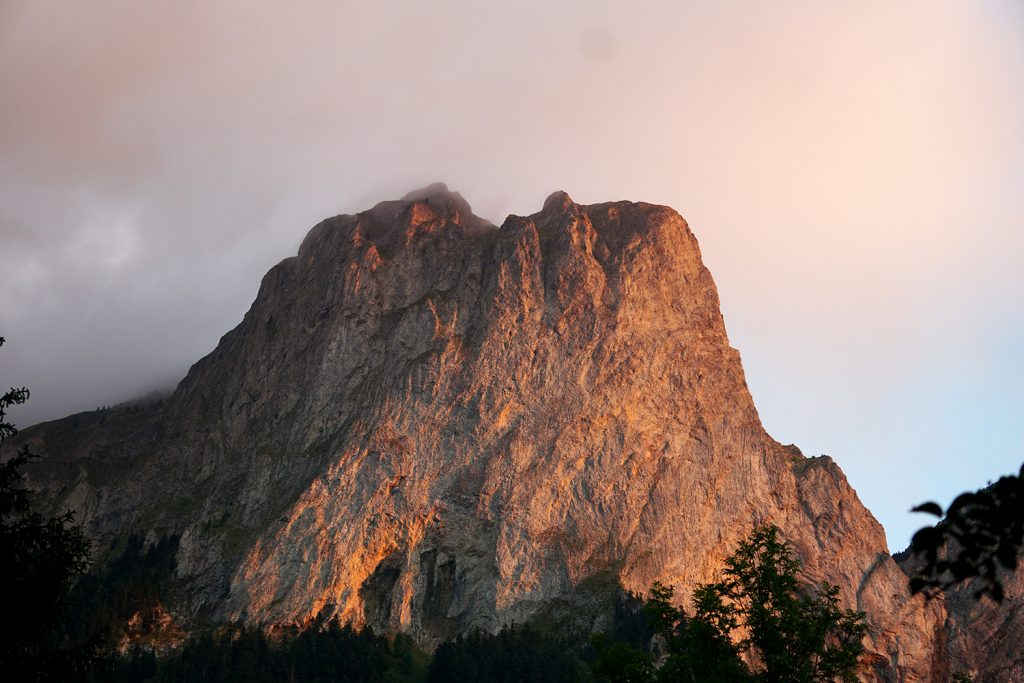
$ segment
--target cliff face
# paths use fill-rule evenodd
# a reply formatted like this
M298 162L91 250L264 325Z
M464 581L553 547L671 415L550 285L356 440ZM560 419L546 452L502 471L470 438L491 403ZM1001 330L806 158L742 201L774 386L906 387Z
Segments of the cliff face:
M357 624L409 632L427 648L459 633L523 621L554 601L575 599L588 578L612 574L629 590L645 592L655 580L675 585L687 605L692 587L715 577L724 558L756 522L775 522L800 554L808 580L838 584L848 605L869 613L869 678L924 680L947 669L943 605L908 597L905 576L888 554L882 530L829 458L810 458L773 441L761 426L736 352L728 343L715 287L686 222L670 208L626 202L582 206L556 192L535 216L510 216L500 229L474 216L461 196L437 185L360 214L329 219L312 229L297 253L268 272L250 312L159 406L72 428L67 420L28 431L38 450L50 453L32 474L55 508L73 506L100 548L127 532L181 534L177 573L184 590L174 610L185 619L238 619L269 625L335 614Z
M1024 597L1024 577L1019 570L1016 574L1006 577L1003 582L1007 595L1002 605L997 609L987 600L979 602L974 597L969 585L948 592L944 598L948 616L944 629L945 643L953 669L974 672L976 681L1024 681Z
M1005 599L998 605L987 598L979 601L975 596L976 586L969 580L950 589L937 598L941 604L944 621L937 634L936 645L937 660L944 663L945 671L969 673L974 681L998 683L1006 681L1024 681L1024 570L1015 572L1000 572L1000 580L1005 591ZM909 574L918 569L921 563L915 556L905 554L898 562Z

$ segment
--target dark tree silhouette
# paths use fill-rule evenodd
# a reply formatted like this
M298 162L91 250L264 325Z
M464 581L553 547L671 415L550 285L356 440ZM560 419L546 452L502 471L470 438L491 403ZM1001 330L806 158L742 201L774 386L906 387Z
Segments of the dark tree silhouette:
M109 683L147 681L154 683L191 683L198 681L217 683L277 683L283 681L299 681L315 683L423 683L426 679L426 655L416 650L409 637L399 634L391 640L377 636L368 630L358 631L333 619L327 623L282 633L270 639L261 629L235 624L223 625L215 630L194 634L182 650L159 659L150 652L137 652L128 659L117 662L113 669L97 679Z
M509 627L492 636L478 632L440 645L429 668L429 682L489 683L493 681L512 683L570 683L587 681L589 673L582 661L577 658L570 643L546 636L530 627Z
M0 398L0 442L16 434L17 430L14 425L6 421L6 412L9 407L25 403L28 399L30 394L29 390L25 387L17 388L12 387L4 394ZM6 341L5 337L0 337L0 348Z
M34 457L26 445L0 465L0 595L4 617L0 625L0 670L8 680L57 680L87 668L92 659L83 648L61 648L55 641L56 628L64 610L64 599L74 579L85 569L89 553L89 544L70 512L56 517L45 517L33 509L30 491L24 486L21 468ZM0 397L0 442L16 434L16 428L5 419L8 407L26 402L30 392L23 388L12 388ZM6 341L0 336L0 346Z
M1024 540L1024 465L1017 476L1004 476L995 483L981 490L960 494L945 512L936 502L928 502L912 509L916 512L923 512L942 518L935 526L924 527L913 535L910 551L924 562L909 582L912 593L923 592L930 595L974 578L974 594L977 600L987 595L997 602L1003 601L1004 590L999 577L1001 571L1016 571Z
M864 613L839 608L838 588L825 584L817 589L802 586L798 580L799 562L774 525L756 528L728 559L720 581L699 586L693 594L694 615L690 618L672 604L673 589L655 583L647 607L668 651L656 673L657 681L743 681L785 682L855 681L859 658L863 653ZM753 664L749 669L743 657Z

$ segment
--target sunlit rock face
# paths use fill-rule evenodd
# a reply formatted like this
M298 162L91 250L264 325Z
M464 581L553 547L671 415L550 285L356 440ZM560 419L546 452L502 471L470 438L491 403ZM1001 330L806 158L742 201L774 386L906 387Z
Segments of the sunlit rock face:
M627 201L584 206L557 192L532 217L509 216L500 229L473 215L467 202L440 185L363 212L328 219L311 230L297 254L268 272L250 312L160 405L71 428L67 419L29 432L39 450L55 453L36 468L34 482L49 489L53 509L71 505L102 549L124 533L181 534L177 571L182 590L175 611L187 621L242 620L271 627L336 614L357 625L410 633L426 648L477 628L491 631L525 621L555 600L575 600L588 577L612 574L630 591L645 592L655 580L674 585L686 605L695 585L713 579L738 541L758 522L777 523L802 559L807 580L840 585L847 606L868 611L868 679L927 680L948 670L943 604L908 597L905 576L887 552L883 532L830 458L809 458L772 440L761 426L736 352L728 343L715 286L687 223L671 208Z

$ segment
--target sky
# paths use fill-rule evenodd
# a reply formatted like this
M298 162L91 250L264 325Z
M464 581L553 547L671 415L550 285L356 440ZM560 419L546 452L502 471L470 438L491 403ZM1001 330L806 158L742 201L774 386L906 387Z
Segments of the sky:
M243 317L267 268L295 252L306 231L324 217L361 210L439 179L464 195L480 216L499 224L508 213L533 214L552 191L565 190L580 204L625 199L672 205L690 222L718 286L731 343L738 348L763 424L776 440L835 457L898 551L928 518L907 511L927 499L946 504L958 493L1017 470L1024 458L1024 3L1017 0L926 1L656 2L193 2L0 0L0 334L9 340L0 353L0 382L31 388L32 400L9 414L21 427L172 386Z

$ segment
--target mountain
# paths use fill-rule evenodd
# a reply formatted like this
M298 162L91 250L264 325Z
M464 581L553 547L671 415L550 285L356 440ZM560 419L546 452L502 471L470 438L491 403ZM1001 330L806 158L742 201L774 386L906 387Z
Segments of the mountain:
M437 184L355 215L333 217L312 228L298 252L269 271L246 318L192 369L170 397L157 404L75 416L25 432L44 457L31 473L52 511L72 507L107 561L127 535L178 536L172 613L184 626L238 620L270 627L334 616L381 631L407 631L425 648L478 628L492 631L557 608L591 628L601 626L593 588L611 582L642 593L655 581L673 585L686 605L695 584L712 580L735 545L757 522L775 522L801 558L807 581L836 583L846 604L869 614L869 680L942 680L954 666L974 665L950 643L945 604L908 596L906 575L888 553L883 531L829 457L808 458L766 434L747 388L738 352L729 345L715 286L688 224L671 208L628 201L581 206L559 191L530 217L509 216L499 228L475 216L462 197Z

